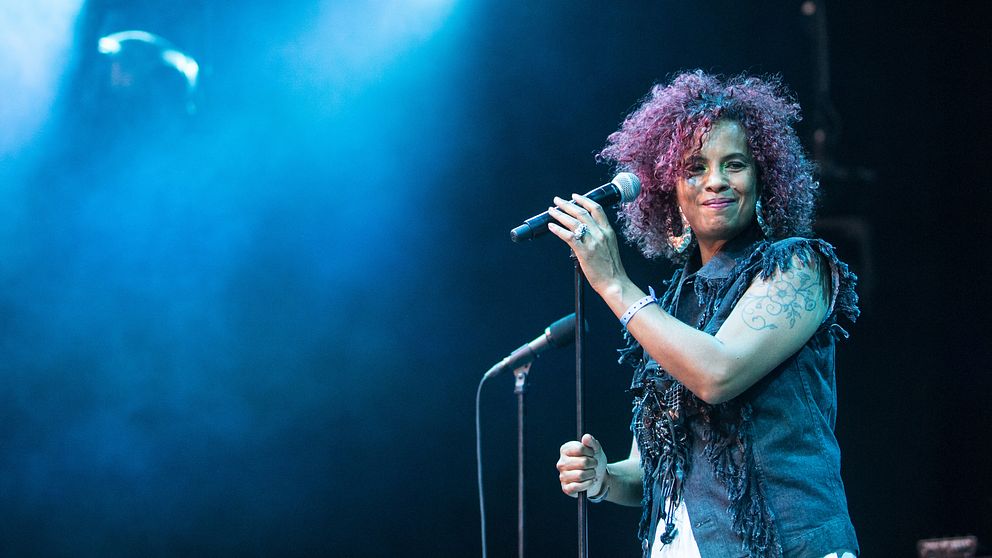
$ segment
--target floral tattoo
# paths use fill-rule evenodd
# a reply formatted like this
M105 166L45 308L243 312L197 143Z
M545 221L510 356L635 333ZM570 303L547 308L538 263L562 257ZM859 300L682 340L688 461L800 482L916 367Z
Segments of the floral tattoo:
M818 301L823 299L824 293L817 279L820 273L818 262L814 259L807 268L790 270L782 273L775 279L767 284L767 290L761 294L746 294L741 300L743 321L749 327L756 330L777 329L778 325L769 321L784 315L788 320L790 330L804 312L812 312L817 306Z

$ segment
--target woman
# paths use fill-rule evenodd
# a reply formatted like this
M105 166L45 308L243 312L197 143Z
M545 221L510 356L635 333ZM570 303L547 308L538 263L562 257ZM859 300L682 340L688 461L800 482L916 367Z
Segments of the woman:
M644 556L744 556L851 557L859 551L840 475L840 455L833 429L836 413L834 341L846 332L836 323L840 314L852 321L858 316L855 277L827 243L810 237L817 183L792 125L799 119L799 108L775 78L736 77L725 81L699 71L678 75L669 86L658 86L611 137L599 157L635 174L643 181L641 195L619 212L625 234L648 257L664 256L685 266L676 272L660 299L645 293L629 280L619 259L615 234L601 206L574 193L571 202L555 197L550 230L573 249L590 284L621 320L629 342L620 360L635 363L633 430L635 437L628 459L608 464L604 450L591 434L563 445L558 466L562 491L572 496L585 491L591 500L643 507L639 532Z

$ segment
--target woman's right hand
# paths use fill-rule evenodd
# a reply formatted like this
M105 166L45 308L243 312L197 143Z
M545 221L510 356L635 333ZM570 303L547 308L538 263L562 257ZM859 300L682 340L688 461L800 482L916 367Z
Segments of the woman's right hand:
M562 491L572 497L577 497L579 492L587 492L588 496L597 496L601 494L607 473L607 458L599 442L591 434L583 434L581 441L571 441L562 445L560 449L560 457L557 464Z

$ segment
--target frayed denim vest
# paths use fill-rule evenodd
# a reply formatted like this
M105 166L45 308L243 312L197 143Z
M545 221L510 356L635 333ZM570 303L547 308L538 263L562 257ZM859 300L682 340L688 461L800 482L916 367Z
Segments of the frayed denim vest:
M795 255L807 261L817 257L829 267L831 282L829 314L811 339L799 350L736 399L712 406L695 397L641 350L637 342L629 337L620 359L636 365L631 388L635 398L631 428L637 440L645 477L639 536L645 558L649 556L660 523L664 530L675 502L684 501L691 520L691 527L702 557L820 557L840 549L858 551L858 543L849 516L840 471L840 451L833 431L836 417L835 340L848 335L836 322L841 315L853 322L857 316L856 276L837 258L831 245L819 239L791 238L772 243L749 231L728 244L703 267L690 263L674 274L658 304L678 319L711 335L717 332L755 277L769 278L777 269L788 270ZM661 538L675 536L671 524Z

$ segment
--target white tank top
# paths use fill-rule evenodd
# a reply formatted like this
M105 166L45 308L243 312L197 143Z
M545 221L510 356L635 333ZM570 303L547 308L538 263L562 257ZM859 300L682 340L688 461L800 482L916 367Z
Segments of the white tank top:
M660 523L656 529L656 535L651 554L651 558L701 558L691 527L691 524L684 500L674 512L675 520L676 534L672 542L666 545L661 543L660 537L664 530L664 524ZM845 551L839 558L855 558L854 554ZM839 552L833 552L823 558L838 558Z

